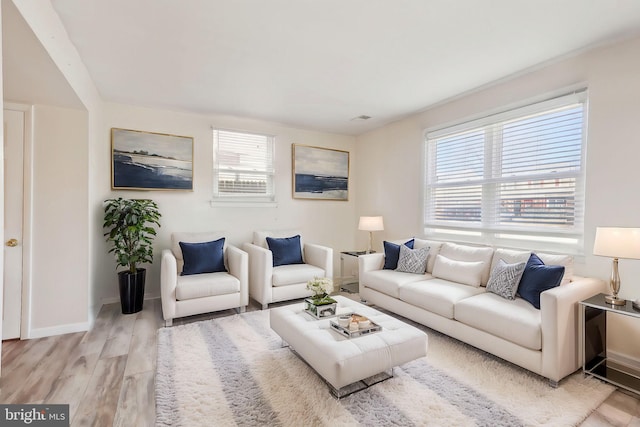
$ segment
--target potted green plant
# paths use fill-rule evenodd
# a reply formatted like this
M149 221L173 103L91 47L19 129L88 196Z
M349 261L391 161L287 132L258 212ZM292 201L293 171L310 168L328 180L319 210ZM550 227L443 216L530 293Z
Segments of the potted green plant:
M148 199L128 199L119 198L105 200L105 211L103 228L107 231L103 234L112 246L108 253L114 253L118 266L127 267L127 270L118 271L119 286L122 314L129 314L138 312L142 310L145 284L146 269L137 267L142 263L151 263L153 259L153 239L156 234L155 226L160 227L159 219L161 215L155 202Z
M312 291L313 295L310 297L305 299L305 310L316 318L328 317L336 314L337 302L328 295L333 291L333 281L329 278L324 277L324 278L315 277L314 279L308 281L306 288Z

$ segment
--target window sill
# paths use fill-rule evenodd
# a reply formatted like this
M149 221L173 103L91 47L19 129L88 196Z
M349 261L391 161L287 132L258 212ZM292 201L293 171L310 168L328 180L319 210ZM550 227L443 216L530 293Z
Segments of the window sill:
M279 205L274 201L251 201L243 200L245 201L237 200L226 201L218 200L210 200L210 206L213 207L238 208L275 208Z

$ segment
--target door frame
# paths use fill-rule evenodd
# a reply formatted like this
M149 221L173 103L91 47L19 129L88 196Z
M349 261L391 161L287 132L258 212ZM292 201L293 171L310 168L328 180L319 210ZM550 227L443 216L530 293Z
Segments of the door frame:
M33 115L34 109L32 105L28 105L17 103L6 102L2 105L4 110L21 111L24 115L23 160L23 219L22 242L22 256L23 260L22 269L22 295L20 327L20 339L26 339L31 338L31 312L32 306L31 302L32 288L32 240L33 184Z

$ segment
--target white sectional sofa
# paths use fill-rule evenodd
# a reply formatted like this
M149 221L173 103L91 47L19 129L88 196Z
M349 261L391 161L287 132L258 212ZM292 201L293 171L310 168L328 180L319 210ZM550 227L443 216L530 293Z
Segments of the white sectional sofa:
M468 246L414 238L414 249L430 246L425 273L419 274L383 269L385 258L383 252L359 256L359 290L361 299L410 319L481 349L547 378L554 387L561 379L577 370L581 365L578 343L579 332L578 317L578 302L606 290L605 282L597 279L573 276L573 258L568 256L545 254L537 254L545 264L564 265L565 270L561 285L540 293L540 310L520 297L510 300L486 290L486 284L499 258L508 263L527 262L531 252ZM480 286L459 283L460 281L473 282L462 276L471 274L453 263L447 264L444 259L465 262L469 265L481 266L475 272ZM393 241L400 245L409 239Z

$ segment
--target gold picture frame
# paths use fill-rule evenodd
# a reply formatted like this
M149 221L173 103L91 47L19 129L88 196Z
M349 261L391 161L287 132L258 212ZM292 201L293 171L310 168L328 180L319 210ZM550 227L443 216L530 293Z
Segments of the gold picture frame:
M297 144L292 144L292 198L297 199L329 200L348 201L349 191L349 151Z
M175 135L117 128L111 128L111 137L112 159L111 164L111 178L112 190L172 190L193 191L193 137L179 136Z

